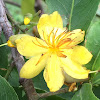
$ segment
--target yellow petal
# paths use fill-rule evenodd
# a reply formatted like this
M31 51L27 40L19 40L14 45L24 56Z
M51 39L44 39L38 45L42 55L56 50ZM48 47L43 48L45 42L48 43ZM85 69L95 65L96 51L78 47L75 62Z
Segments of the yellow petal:
M19 39L25 36L30 36L27 34L16 34L18 35L14 35L10 36L9 40L10 40L12 44L16 46L15 40Z
M69 48L74 46L80 43L84 40L85 31L82 31L81 29L78 29L74 30L65 34L67 35L63 38L67 40L67 39L70 40L61 46L59 47L62 48Z
M82 82L88 80L88 78L84 79L78 79L74 78L69 75L64 71L63 71L65 79L65 82L68 83L78 82Z
M86 70L86 68L81 66L80 64L73 61L67 57L65 58L60 58L61 60L62 65L61 65L64 71L70 76L77 79L84 79L88 78L88 73L89 75L90 70Z
M31 36L25 36L21 38L16 40L15 42L16 42L18 52L22 55L25 56L32 56L37 55L43 53L44 53L48 50L47 49L43 47L43 46L47 46L44 41L41 40L35 37ZM39 43L41 43L41 45L44 45L41 47ZM36 46L36 44L37 44L37 45ZM39 45L39 46L38 47L38 45Z
M25 17L24 20L24 24L27 25L30 23L30 19L27 17Z
M46 34L50 33L52 31L53 27L60 28L62 29L63 27L63 23L62 19L60 15L56 10L55 12L49 15L48 14L44 14L41 16L37 25L38 31L42 39L43 37L43 32Z
M86 64L91 60L92 56L92 54L83 46L75 46L71 49L64 49L63 55L64 53L67 57L68 56L73 60L81 64Z
M43 59L40 61L39 61L41 57L41 55L37 55L39 56L33 57L30 59L25 63L20 71L20 77L23 78L28 78L26 79L32 78L36 76L42 71L46 64L46 59L47 61L48 57L47 55L44 55ZM39 63L38 64L38 62L39 62Z
M47 83L47 85L51 92L54 92L60 89L62 86L64 82L64 77L62 73L62 71L60 67L60 65L59 58L55 55L51 55L51 58L49 58L46 68L44 72L44 78Z

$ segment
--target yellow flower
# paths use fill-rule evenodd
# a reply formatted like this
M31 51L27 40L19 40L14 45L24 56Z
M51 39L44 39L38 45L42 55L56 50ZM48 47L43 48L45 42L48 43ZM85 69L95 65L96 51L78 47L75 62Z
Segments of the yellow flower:
M63 23L60 15L56 10L54 13L49 15L45 14L43 14L40 18L37 26L39 34L40 34L41 38L42 39L40 39L36 37L28 36L24 36L18 39L18 37L15 41L17 49L21 55L29 57L31 57L24 65L21 70L20 73L20 77L30 79L28 78L32 78L36 76L44 69L44 71L43 75L48 87L52 93L60 89L64 83L64 81L68 83L77 82L83 81L84 80L88 78L88 73L89 75L90 70L87 70L83 65L88 63L91 60L92 56L92 55L85 47L76 45L83 41L85 33L85 32L80 29L72 30L74 31L69 32L64 28L63 27ZM45 70L44 68L45 66Z

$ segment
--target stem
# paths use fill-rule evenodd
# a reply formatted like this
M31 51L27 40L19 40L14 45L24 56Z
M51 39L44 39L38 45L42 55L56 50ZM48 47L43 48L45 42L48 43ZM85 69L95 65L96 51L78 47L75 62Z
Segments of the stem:
M6 81L7 80L14 67L13 66L9 66L9 67L5 76Z
M68 88L64 88L59 90L55 92L53 92L43 93L39 94L40 98L44 98L50 96L59 94L68 92Z
M91 71L88 73L96 73L100 71L97 70L95 71Z
M5 44L1 44L0 47L7 45L9 43L3 43Z
M4 0L4 2L10 4L21 8L21 5L18 4L14 2L6 0Z
M9 19L12 23L14 23L15 26L19 28L17 29L19 29L23 32L25 32L25 30L17 23L9 13L8 11L6 12Z
M72 16L74 5L74 0L72 2L71 13L70 14L69 25L69 32L71 29L71 22Z

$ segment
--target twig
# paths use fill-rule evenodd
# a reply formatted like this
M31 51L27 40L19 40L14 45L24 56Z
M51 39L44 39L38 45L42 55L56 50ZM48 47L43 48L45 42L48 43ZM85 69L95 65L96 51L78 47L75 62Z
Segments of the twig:
M7 10L6 13L10 21L17 27L19 28L17 29L19 29L23 32L25 32L24 28L23 30L22 28L13 18L9 13Z
M21 8L21 5L17 3L11 1L5 0L4 1L4 2L10 4L18 7Z
M40 98L44 98L50 96L59 94L68 92L68 88L64 88L59 90L55 92L53 92L43 93L39 94Z
M10 74L13 69L15 64L13 63L15 62L11 63L11 64L7 70L7 72L5 76L5 78L7 81Z
M21 83L23 87L25 92L26 92L28 99L29 100L38 100L39 98L38 94L36 92L34 87L33 86L32 80L26 79L22 80L20 80L20 84Z

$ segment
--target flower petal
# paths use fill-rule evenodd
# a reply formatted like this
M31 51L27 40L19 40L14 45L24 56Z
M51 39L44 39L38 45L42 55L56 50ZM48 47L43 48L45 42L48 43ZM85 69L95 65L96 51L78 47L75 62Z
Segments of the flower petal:
M84 79L78 79L74 78L69 75L64 71L63 71L65 79L65 82L68 83L78 82L82 82L88 80L88 78Z
M92 56L92 54L83 46L76 46L71 49L64 49L63 55L64 53L67 57L68 56L73 60L81 64L86 64L91 60Z
M32 56L37 55L43 53L44 53L48 50L45 48L43 48L47 46L44 41L39 39L35 37L29 36L25 36L21 38L16 40L15 42L16 42L18 52L22 55L25 56ZM42 45L39 44L40 42L41 44ZM36 44L37 44L37 45L36 46ZM38 45L39 45L39 46L38 47Z
M28 78L26 79L32 78L36 76L42 71L46 64L46 59L47 61L48 57L47 55L44 55L43 59L40 61L39 61L41 57L41 55L37 55L39 56L33 57L30 59L25 63L20 71L20 77L23 78ZM38 64L38 62L39 62L39 63Z
M64 77L62 73L62 68L61 70L60 65L59 58L56 56L58 55L51 55L51 58L49 58L46 68L44 71L44 78L47 83L47 85L52 93L53 92L54 92L60 89L64 83Z
M65 72L70 76L77 79L84 79L88 78L88 73L89 75L90 70L86 70L86 68L81 66L78 62L77 64L76 62L71 60L71 59L67 57L65 58L60 58L61 60L62 65L61 65Z
M67 40L68 38L68 41L61 46L59 47L62 48L69 48L74 46L80 43L84 40L85 31L82 31L81 29L78 29L74 30L65 34L67 35L64 37L64 41L66 39Z
M43 32L46 34L50 33L54 27L59 28L63 29L61 28L63 28L63 23L62 19L60 15L56 10L55 12L49 15L48 14L44 14L41 16L37 25L38 31L42 39L43 37Z

